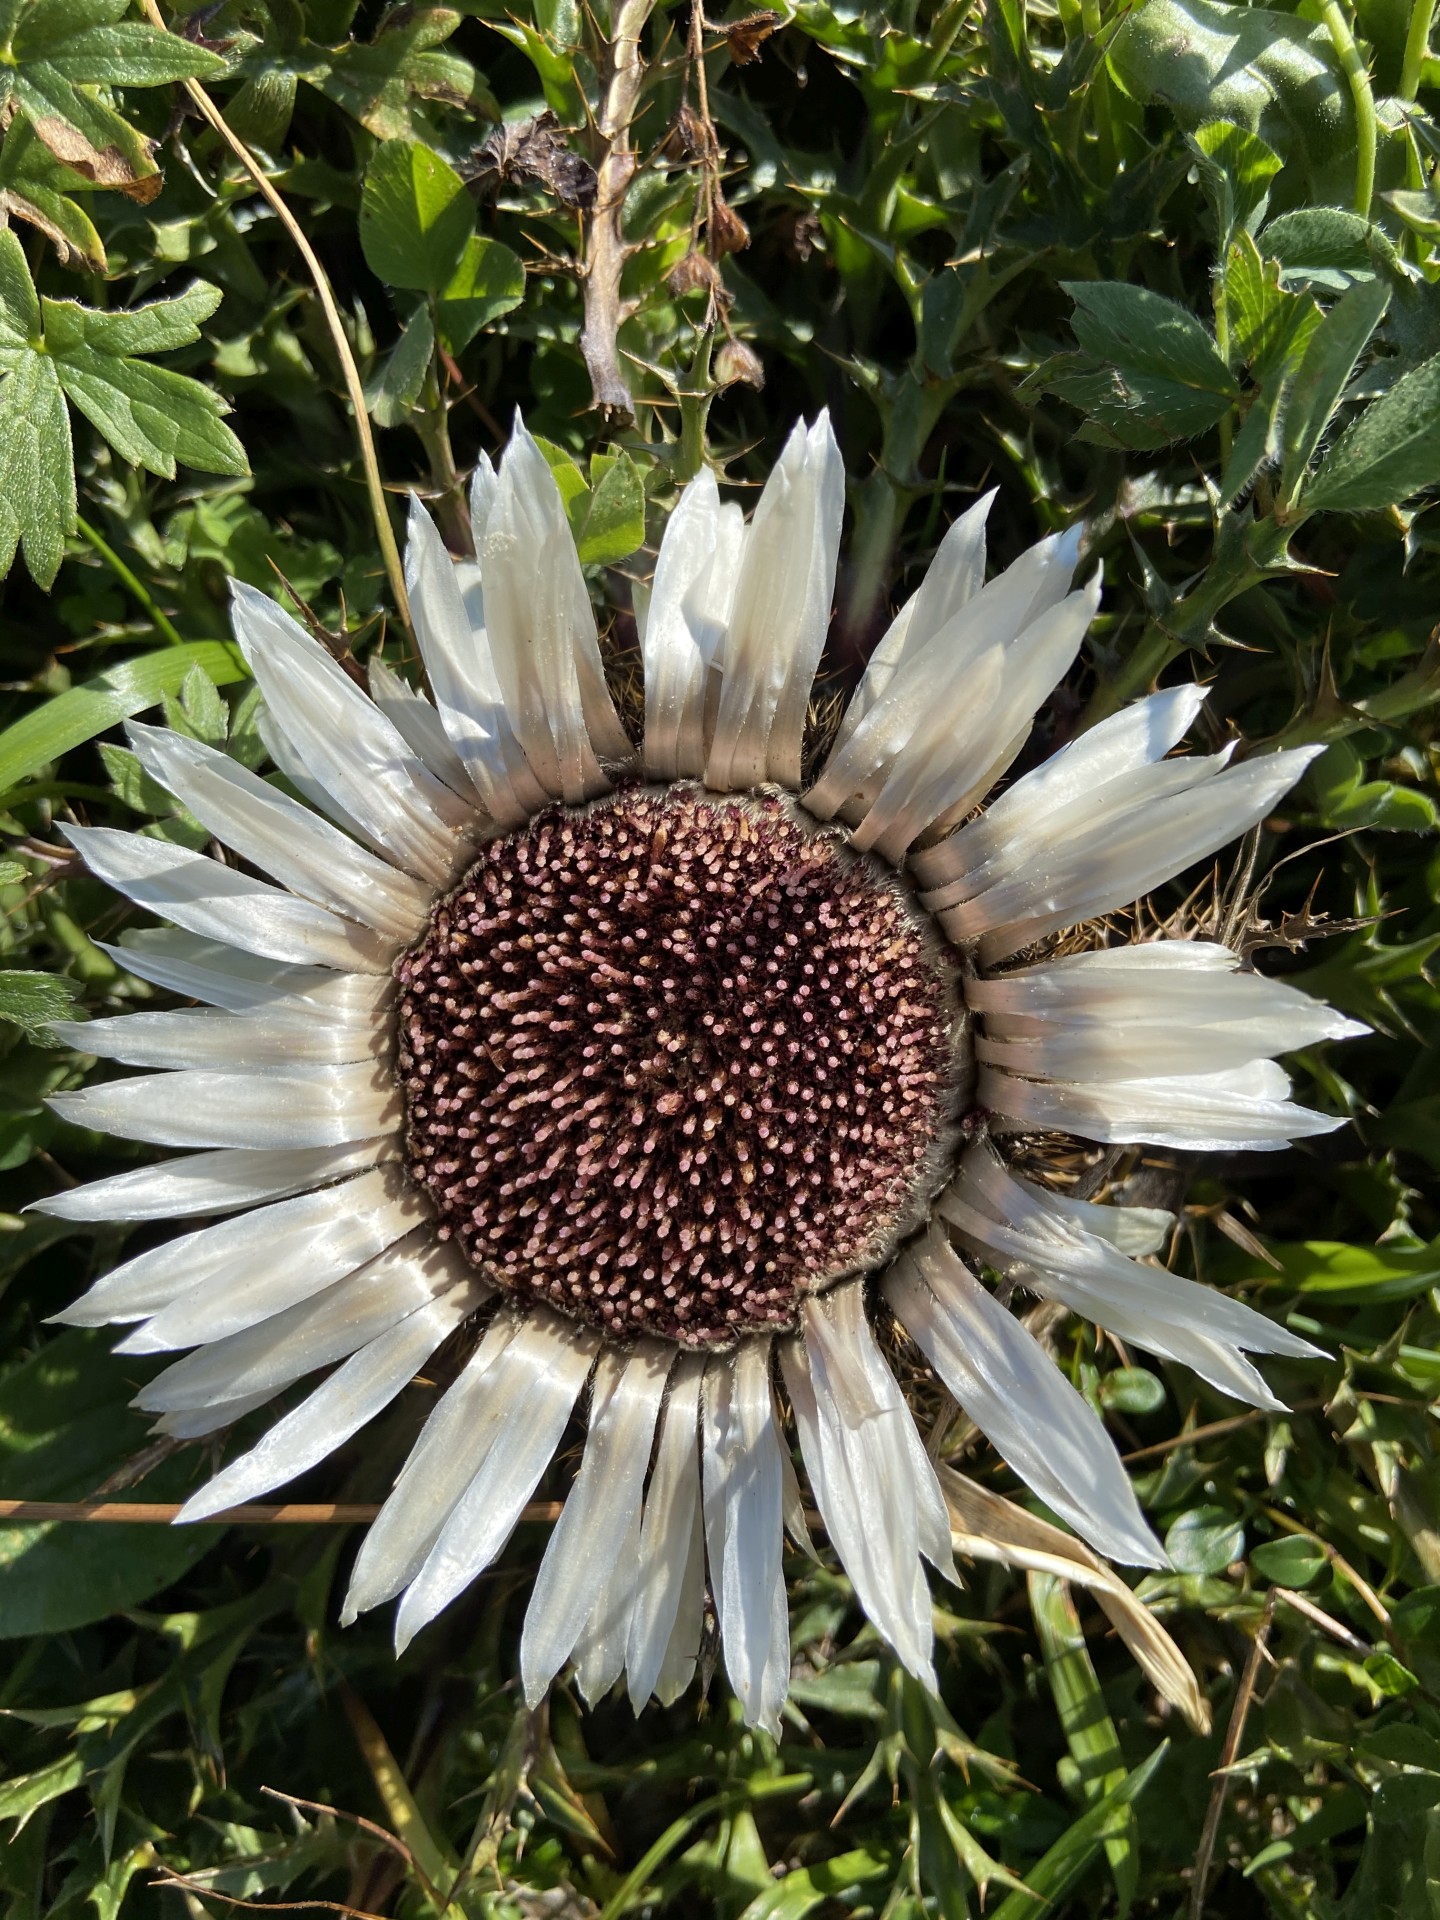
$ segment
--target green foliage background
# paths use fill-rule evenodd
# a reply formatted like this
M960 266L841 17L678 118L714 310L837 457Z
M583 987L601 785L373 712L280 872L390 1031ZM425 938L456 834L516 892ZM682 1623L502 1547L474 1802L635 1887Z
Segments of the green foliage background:
M1209 736L1328 748L1238 875L1193 875L1192 922L1219 896L1262 960L1372 1024L1375 1037L1300 1062L1312 1096L1354 1124L1302 1153L1197 1162L1137 1154L1113 1172L1185 1213L1181 1262L1309 1332L1334 1358L1269 1369L1293 1414L1244 1414L1177 1368L1143 1369L1069 1325L1058 1352L1110 1421L1177 1569L1140 1587L1193 1661L1216 1721L1204 1737L1164 1712L1085 1597L993 1567L936 1594L944 1707L903 1680L828 1567L793 1563L794 1698L780 1747L741 1728L722 1684L636 1721L623 1703L525 1716L514 1693L520 1604L543 1537L522 1527L500 1566L394 1663L385 1619L335 1627L352 1537L345 1529L0 1525L0 1886L14 1916L232 1912L231 1902L328 1901L373 1914L806 1916L1126 1913L1428 1920L1440 1911L1440 1220L1440 1003L1426 967L1440 940L1433 715L1440 663L1440 231L1430 0L1311 0L1279 12L1202 0L801 1L706 26L702 94L684 4L358 5L352 0L226 0L166 29L120 0L0 0L0 518L5 956L1 984L0 1497L73 1500L107 1487L173 1500L206 1471L201 1448L155 1458L126 1402L140 1375L96 1336L43 1325L119 1247L19 1210L58 1182L115 1169L130 1149L64 1127L40 1103L88 1064L48 1040L50 1018L133 1008L153 996L107 953L125 912L67 858L55 823L74 816L204 841L115 740L119 720L148 710L263 765L244 668L226 633L227 577L290 593L344 650L413 658L387 593L336 349L293 239L183 89L201 80L295 214L330 274L391 487L421 487L456 534L460 479L520 406L549 445L598 591L623 610L677 489L707 448L737 486L762 478L794 416L828 403L851 471L851 515L828 666L845 683L960 507L994 484L993 563L1083 515L1108 593L1082 668L1041 715L1036 751L1169 675L1210 679ZM605 155L606 32L639 23L642 54L616 368L634 400L597 413L579 335L604 207L588 169ZM433 1397L433 1381L295 1491L314 1499L375 1499ZM966 1467L1012 1493L992 1457Z

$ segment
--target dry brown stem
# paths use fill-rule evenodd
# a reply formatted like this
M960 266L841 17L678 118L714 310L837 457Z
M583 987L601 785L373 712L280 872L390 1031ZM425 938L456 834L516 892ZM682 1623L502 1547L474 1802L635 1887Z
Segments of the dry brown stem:
M611 428L629 425L633 419L633 398L619 363L618 330L626 315L620 283L627 252L623 225L624 201L638 164L630 136L644 76L639 40L655 0L615 0L612 35L605 49L601 102L595 129L600 143L595 204L590 220L584 286L585 319L580 342L592 384L592 404Z

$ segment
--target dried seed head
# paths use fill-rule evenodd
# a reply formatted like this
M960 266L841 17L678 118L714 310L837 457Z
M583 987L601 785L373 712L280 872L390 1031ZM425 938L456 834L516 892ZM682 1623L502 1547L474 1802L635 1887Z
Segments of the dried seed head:
M722 797L684 786L625 790L587 810L552 809L486 849L399 963L398 1039L410 1169L469 1260L506 1289L587 1320L620 1337L652 1332L698 1348L726 1344L745 1331L793 1326L801 1295L881 1260L934 1196L955 1098L958 1010L938 943L896 882L775 794Z

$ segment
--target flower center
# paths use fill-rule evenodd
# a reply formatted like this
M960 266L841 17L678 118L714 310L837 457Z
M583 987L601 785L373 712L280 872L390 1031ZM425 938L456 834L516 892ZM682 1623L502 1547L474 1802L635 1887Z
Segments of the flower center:
M919 1220L943 1177L947 1131L955 1103L958 1003L938 941L892 877L775 794L726 797L683 786L627 789L584 810L550 808L520 831L489 843L399 963L398 1037L409 1167L471 1263L504 1288L625 1336L649 1332L699 1348L794 1325L801 1296L878 1263Z

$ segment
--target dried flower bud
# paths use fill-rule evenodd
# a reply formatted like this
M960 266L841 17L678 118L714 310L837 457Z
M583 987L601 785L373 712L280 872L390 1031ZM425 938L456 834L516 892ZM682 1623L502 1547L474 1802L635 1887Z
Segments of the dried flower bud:
M723 198L716 194L706 225L706 242L712 258L718 259L747 248L751 240L748 227Z
M714 263L696 250L690 249L671 271L667 278L667 286L671 294L677 298L696 291L705 290L715 299L724 298L724 292L719 272Z
M682 102L660 143L659 152L664 159L673 164L683 164L714 152L716 145L713 127L687 104Z
M738 339L728 338L720 346L715 355L712 368L714 380L720 386L743 383L758 391L765 386L765 375L759 358L752 348Z
M770 9L760 9L738 20L712 26L708 21L707 26L724 36L731 59L738 65L751 63L759 59L761 46L783 23L783 15Z

